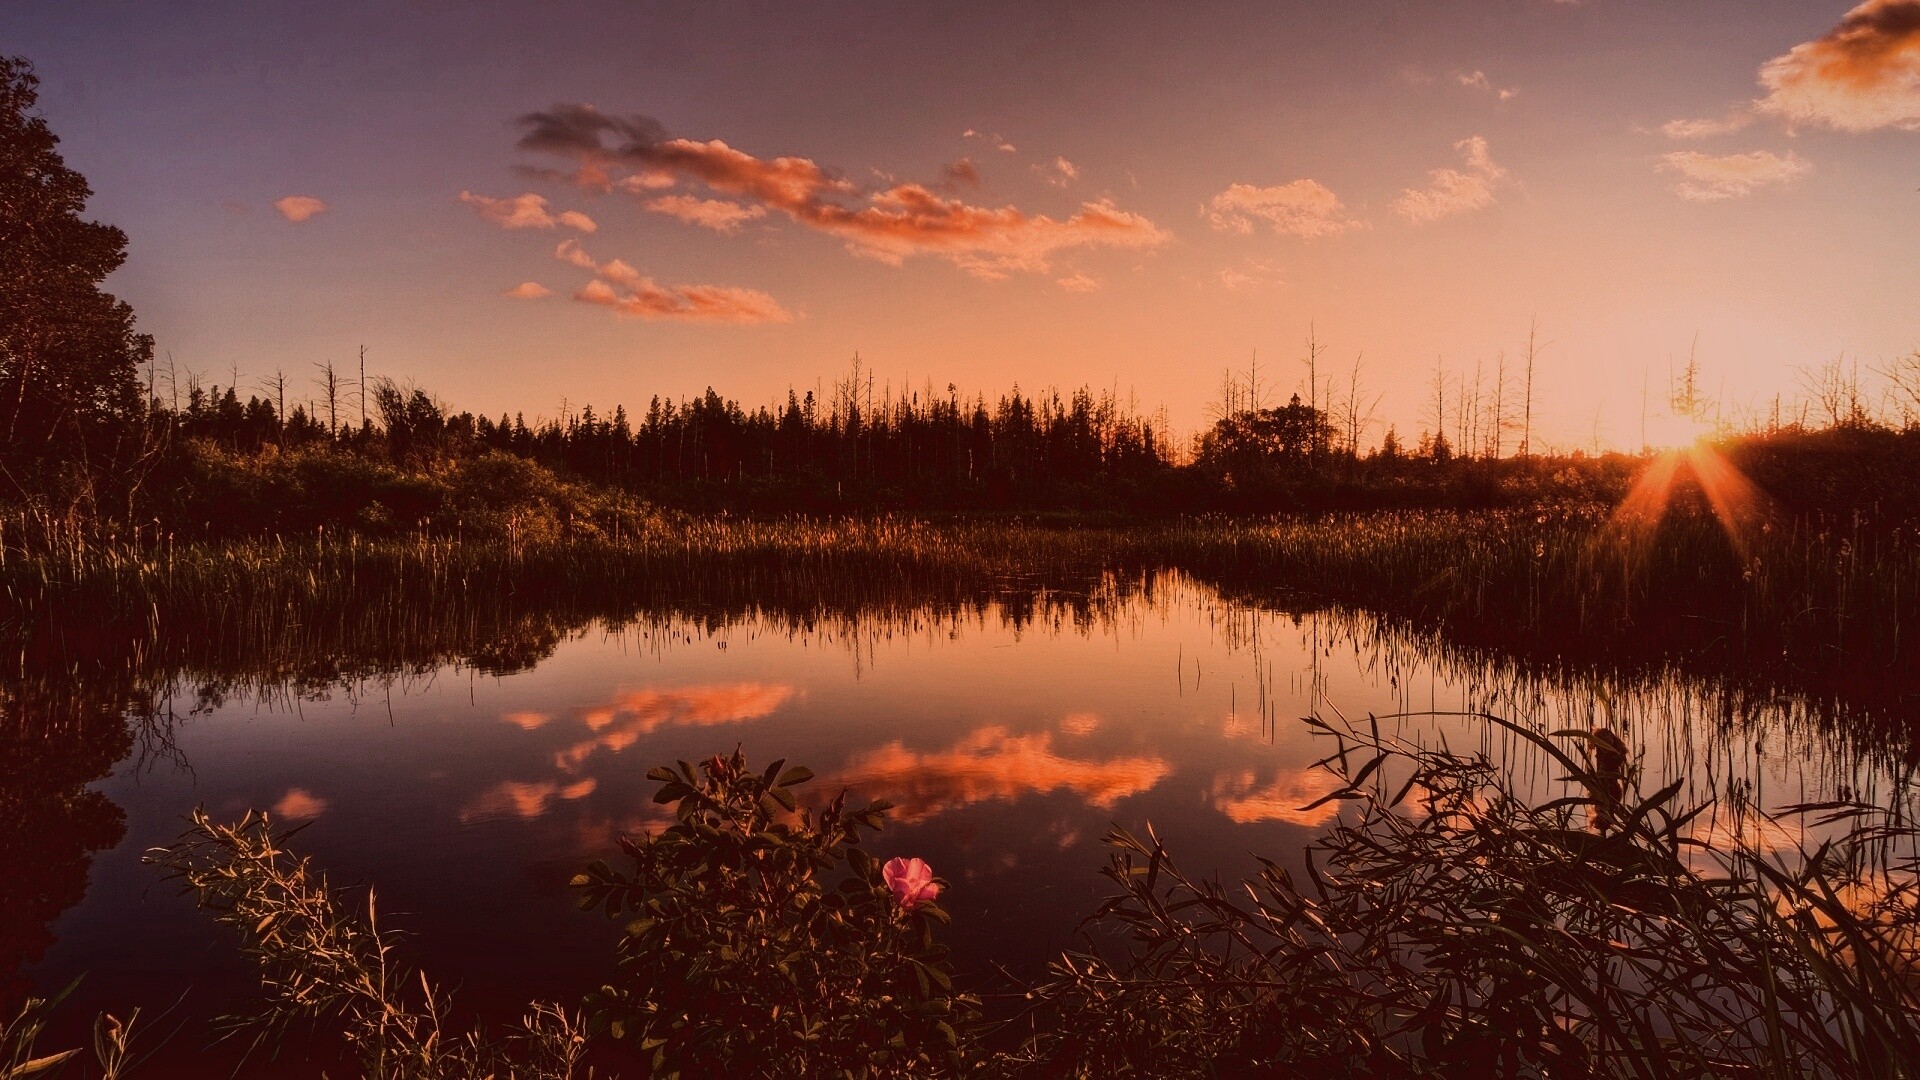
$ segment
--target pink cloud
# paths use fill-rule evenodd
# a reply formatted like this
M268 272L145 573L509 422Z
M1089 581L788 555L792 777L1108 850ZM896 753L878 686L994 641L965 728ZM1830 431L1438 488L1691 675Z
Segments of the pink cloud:
M547 199L535 193L527 193L511 198L493 198L462 191L458 197L460 201L473 207L480 217L505 229L523 229L528 228L551 229L562 226L586 233L597 232L597 224L584 213L569 210L554 214Z
M1087 247L1146 248L1165 242L1167 234L1141 215L1120 209L1109 200L1085 202L1067 219L1026 213L1013 206L989 208L942 196L921 183L895 183L871 192L803 157L758 158L718 140L699 141L667 137L656 121L641 117L616 119L585 106L563 106L522 119L529 129L520 147L572 160L572 173L555 173L588 190L631 189L634 175L648 192L661 190L660 177L698 186L751 207L780 212L796 223L844 240L852 252L894 265L918 253L939 256L981 278L999 279L1014 271L1047 272L1050 259L1063 250Z
M1033 171L1051 186L1065 188L1080 176L1080 169L1061 155L1049 162L1032 166Z
M987 133L970 128L963 132L962 138L979 140L1004 153L1014 153L1017 149L1014 145L997 134Z
M1467 74L1455 74L1456 81L1462 86L1482 91L1494 95L1500 103L1515 99L1519 94L1519 89L1512 87L1497 87L1484 71L1477 70Z
M1087 293L1098 291L1101 287L1101 282L1083 273L1076 273L1072 275L1056 279L1056 284L1065 291L1079 293Z
M648 210L674 217L682 221L725 233L736 233L745 222L764 217L767 211L764 205L747 206L727 200L705 199L690 195L672 194L649 199L643 205Z
M1431 170L1429 186L1424 190L1406 189L1394 203L1395 210L1412 222L1421 224L1488 207L1496 201L1496 189L1507 180L1507 171L1491 159L1486 140L1478 135L1455 143L1455 149L1465 158L1466 170L1443 168Z
M1256 219L1269 225L1275 233L1311 238L1330 236L1365 226L1364 222L1348 217L1343 202L1328 188L1316 181L1302 178L1286 184L1264 187L1238 183L1230 185L1201 208L1202 215L1217 229L1248 233L1254 229Z
M304 222L329 209L327 204L319 198L303 195L289 195L274 202L274 208L287 220L294 223Z
M573 240L566 240L555 251L556 258L595 273L595 278L573 294L575 300L607 307L620 314L650 320L675 320L745 324L790 322L795 316L767 293L749 288L709 285L663 286L618 258L598 263Z
M1664 155L1660 169L1678 174L1682 178L1673 190L1682 197L1694 201L1717 201L1746 196L1761 188L1788 185L1811 170L1812 165L1790 151L1784 157L1765 150L1715 156L1693 151L1680 151Z
M515 299L540 299L551 295L551 290L537 282L529 280L521 283L503 292L503 296ZM512 714L516 716L537 716L541 714Z

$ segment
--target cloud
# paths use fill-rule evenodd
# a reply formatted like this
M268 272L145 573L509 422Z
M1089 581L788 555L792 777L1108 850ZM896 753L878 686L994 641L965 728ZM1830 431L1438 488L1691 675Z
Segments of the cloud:
M707 285L663 286L619 259L598 263L573 240L565 240L556 248L556 258L592 272L596 277L574 293L574 300L612 308L617 313L649 320L678 320L749 324L792 321L794 316L766 292L742 287Z
M329 801L313 794L303 788L295 787L289 789L271 808L274 815L283 819L313 819L324 813L330 806Z
M1465 171L1448 168L1430 170L1430 185L1426 190L1406 189L1393 205L1396 211L1417 225L1484 208L1495 203L1495 191L1507 180L1507 171L1491 160L1486 139L1477 135L1453 144L1455 150L1461 153L1466 163Z
M1455 74L1456 81L1462 86L1479 90L1492 94L1501 102L1510 101L1519 95L1519 89L1514 87L1496 87L1484 71L1477 70L1469 74Z
M1330 189L1312 179L1299 179L1283 185L1264 187L1235 183L1203 205L1200 211L1215 228L1250 234L1257 218L1267 222L1276 233L1312 238L1335 235L1353 229L1366 227L1364 222L1346 216L1344 204Z
M981 132L970 128L963 132L963 138L983 141L997 150L1006 153L1014 153L1017 149L1015 145L1003 139L1000 135Z
M1065 188L1080 176L1079 168L1063 156L1057 156L1053 161L1032 166L1032 170L1050 185Z
M1758 79L1768 92L1753 108L1792 124L1827 127L1852 133L1883 129L1920 130L1920 0L1869 0L1848 12L1839 24L1822 37L1799 45L1761 66Z
M745 222L764 217L767 211L764 205L745 206L728 200L704 199L689 195L671 194L649 199L642 204L648 210L674 217L682 221L729 234L737 232Z
M984 801L1016 798L1029 794L1068 790L1096 808L1109 809L1121 799L1150 790L1171 772L1167 761L1152 757L1125 757L1100 761L1063 757L1053 750L1051 732L1013 736L1005 727L993 726L978 730L947 750L922 753L911 751L898 741L854 758L837 782L863 787L900 805L894 819L911 825L944 812Z
M1793 126L1823 127L1855 133L1883 129L1920 130L1920 0L1869 0L1850 10L1834 28L1818 39L1798 45L1762 65L1756 78L1767 93L1721 118L1673 120L1662 126L1661 131L1672 138L1699 138L1741 130L1759 116L1768 116Z
M515 299L538 299L547 297L551 295L551 290L537 282L529 280L521 283L503 292L503 296ZM537 716L541 714L513 714L519 716Z
M1076 273L1069 276L1057 278L1055 283L1064 290L1077 293L1088 293L1097 291L1101 288L1102 282L1083 273Z
M1683 198L1696 201L1717 201L1749 195L1760 188L1789 184L1811 170L1811 164L1791 152L1782 157L1766 150L1715 156L1693 151L1678 151L1663 156L1659 169L1677 174L1682 178L1673 190Z
M1279 275L1278 267L1271 263L1250 259L1244 268L1226 267L1217 272L1216 276L1222 286L1231 291L1238 291L1270 285L1280 285L1285 283Z
M296 223L304 222L327 210L327 204L319 198L303 195L291 195L279 199L273 204L275 208L286 220Z
M1668 137L1675 139L1689 139L1706 138L1739 131L1750 125L1754 118L1751 110L1737 109L1720 118L1694 119L1678 119L1662 124L1660 131Z
M854 253L897 265L910 255L939 256L984 279L999 279L1014 271L1047 272L1050 259L1060 251L1086 247L1146 248L1165 242L1167 235L1144 216L1120 209L1109 200L1085 202L1066 220L1029 214L1011 206L987 208L944 197L921 183L893 183L871 192L803 157L760 158L717 140L700 141L667 137L658 122L645 117L613 117L583 105L564 105L522 118L521 149L569 159L573 171L553 174L591 191L659 191L680 185L695 185L747 207L779 212L801 225L842 239Z
M527 193L511 198L493 198L462 191L457 199L475 208L480 217L505 229L522 229L529 228L550 229L563 226L585 233L597 232L597 224L585 214L569 210L557 214L551 213L549 200L535 193Z
M941 180L938 186L949 192L978 187L981 183L981 177L977 165L968 157L963 157L943 167Z

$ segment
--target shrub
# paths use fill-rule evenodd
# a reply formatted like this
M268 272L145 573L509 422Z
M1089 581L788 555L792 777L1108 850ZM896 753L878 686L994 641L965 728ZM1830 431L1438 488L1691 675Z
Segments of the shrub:
M956 992L932 924L948 920L937 902L909 891L859 846L862 832L881 828L888 806L884 801L848 811L844 792L819 810L799 808L792 789L812 778L811 771L779 762L753 773L737 750L731 755L649 772L661 785L654 801L672 806L677 823L659 832L620 842L632 868L624 873L598 862L572 880L582 907L627 920L615 980L587 999L589 1031L609 1033L649 1055L653 1075L736 1076L926 1076L958 1071L963 1031L975 1017L975 999Z

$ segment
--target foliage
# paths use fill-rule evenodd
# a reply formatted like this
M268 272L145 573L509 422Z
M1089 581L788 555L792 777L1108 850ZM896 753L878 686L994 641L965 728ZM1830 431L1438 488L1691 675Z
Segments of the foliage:
M1607 730L1539 733L1487 716L1549 759L1571 792L1560 798L1527 797L1504 764L1382 735L1377 720L1362 730L1309 718L1338 748L1324 763L1345 783L1322 801L1345 800L1346 810L1307 852L1305 884L1274 862L1235 889L1181 872L1158 840L1114 829L1109 877L1119 890L1093 917L1094 930L1125 933L1126 948L1066 955L1032 995L1040 1004L1034 1035L1010 1064L1042 1076L1392 1075L1585 1076L1914 1076L1920 1064L1920 989L1912 964L1920 927L1913 826L1870 806L1836 803L1788 808L1787 815L1845 828L1819 847L1773 851L1783 824L1750 808L1676 805L1678 785L1641 793L1622 743Z
M58 140L35 110L38 81L29 62L0 55L0 494L17 499L48 497L69 501L87 499L95 473L106 475L115 458L123 467L137 451L137 428L143 412L136 370L151 357L152 339L135 332L131 309L98 286L125 259L126 237L119 229L82 218L90 191L84 177L66 166L56 149Z
M661 786L654 799L673 808L675 825L621 844L632 870L618 871L598 862L572 880L582 907L626 920L615 981L588 998L589 1028L632 1043L649 1059L652 1076L921 1076L946 1074L959 1066L962 1032L977 1003L955 989L932 925L948 919L935 900L901 903L883 880L881 867L859 845L862 832L880 829L889 805L883 802L848 811L843 793L819 809L800 807L792 791L813 773L778 761L756 774L738 752L648 773Z
M380 929L373 891L367 890L364 917L343 906L341 895L304 859L293 856L265 813L249 813L234 824L218 824L196 809L188 832L170 846L149 851L146 860L168 870L214 917L240 934L243 953L259 966L268 1007L257 1017L236 1019L233 1025L257 1027L256 1046L295 1018L331 1026L349 1046L367 1080L449 1080L484 1077L567 1080L578 1075L585 1042L572 1014L556 1005L531 1004L520 1030L506 1042L490 1041L477 1031L454 1032L447 1025L448 998L422 973L410 971L392 957L391 935Z

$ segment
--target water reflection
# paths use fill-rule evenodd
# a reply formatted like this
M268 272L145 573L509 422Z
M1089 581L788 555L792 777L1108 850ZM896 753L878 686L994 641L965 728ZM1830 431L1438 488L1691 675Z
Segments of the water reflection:
M169 839L196 802L223 816L256 806L307 825L300 843L337 880L375 882L405 926L414 955L473 1004L516 1010L532 989L563 998L604 975L605 926L573 915L564 884L577 864L609 854L617 835L660 825L646 769L743 745L756 763L782 757L814 767L821 798L846 785L899 806L880 850L924 857L959 886L950 896L962 964L1030 967L1064 944L1099 893L1095 842L1110 824L1154 823L1188 866L1239 874L1255 852L1285 857L1338 813L1331 776L1311 766L1328 751L1295 718L1336 709L1349 716L1490 711L1538 729L1614 729L1651 787L1683 778L1690 797L1729 795L1728 810L1697 823L1785 844L1738 810L1844 792L1888 806L1905 797L1908 761L1903 741L1838 702L1640 667L1625 670L1514 656L1367 614L1236 598L1175 572L1080 586L862 605L665 602L620 616L496 608L392 618L393 633L311 625L247 644L227 637L0 684L0 862L22 873L0 875L0 976L8 993L52 989L91 971L76 1008L170 1005L188 981L237 978L221 960L223 942L136 863L140 849ZM1537 747L1467 716L1387 720L1403 738L1484 752L1552 790Z
M1097 760L1065 756L1055 751L1051 731L1016 734L998 725L980 728L945 750L914 752L897 740L853 758L835 777L836 781L874 797L885 797L896 804L895 820L914 825L940 814L990 800L1013 800L1028 795L1067 791L1091 807L1109 811L1122 799L1148 792L1172 771L1168 761L1150 755ZM1075 714L1083 725L1087 714Z

